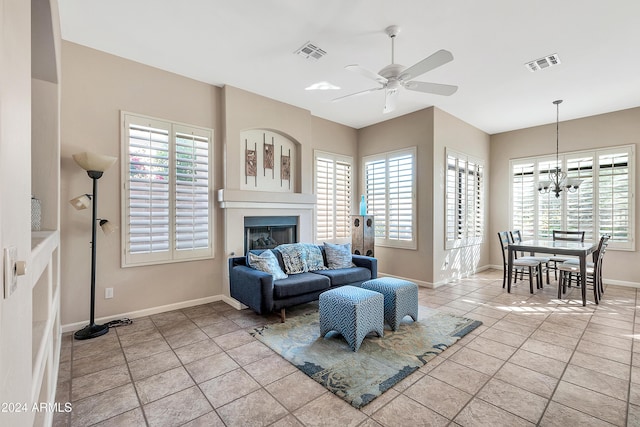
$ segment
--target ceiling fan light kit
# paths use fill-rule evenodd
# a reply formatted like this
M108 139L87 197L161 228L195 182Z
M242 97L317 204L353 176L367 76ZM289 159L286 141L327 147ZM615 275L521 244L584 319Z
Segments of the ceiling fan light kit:
M400 33L400 27L396 25L386 27L385 31L391 40L391 63L376 73L358 65L349 65L345 67L348 71L356 72L364 77L375 81L382 86L373 88L336 98L332 101L339 101L350 97L357 96L380 90L385 90L385 105L382 113L388 113L394 110L396 106L398 94L401 88L419 92L448 96L453 95L459 87L452 85L414 81L412 79L454 60L450 51L440 50L428 57L408 68L395 63L395 37Z

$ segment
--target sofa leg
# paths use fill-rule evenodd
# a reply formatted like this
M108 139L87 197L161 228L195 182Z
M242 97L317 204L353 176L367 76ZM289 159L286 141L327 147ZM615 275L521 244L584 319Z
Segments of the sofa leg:
M280 311L281 323L284 323L285 321L285 308L282 308Z

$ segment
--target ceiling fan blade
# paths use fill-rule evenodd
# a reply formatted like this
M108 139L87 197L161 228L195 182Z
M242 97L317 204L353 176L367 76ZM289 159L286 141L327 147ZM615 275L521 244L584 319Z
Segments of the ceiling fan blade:
M380 88L374 88L350 94L333 99L332 102L334 102L342 100L346 98L348 98L362 95L383 89L383 87L378 87Z
M345 66L345 69L359 74L365 77L373 80L383 84L387 82L386 78L376 73L358 65L349 65Z
M385 93L385 105L383 111L384 114L394 111L396 107L398 94L398 89L387 89Z
M446 50L439 50L430 56L410 67L402 72L398 79L402 81L407 81L419 76L429 71L445 64L453 60L453 56L452 53Z
M442 84L424 82L414 81L410 81L405 84L404 87L409 90L440 95L447 96L454 94L457 90L459 86Z

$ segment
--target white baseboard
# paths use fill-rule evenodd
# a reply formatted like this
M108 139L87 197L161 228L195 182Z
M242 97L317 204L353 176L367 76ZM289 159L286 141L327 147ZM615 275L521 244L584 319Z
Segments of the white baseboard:
M149 316L160 313L194 306L218 301L222 301L239 310L243 308L242 304L232 298L222 295L218 295L160 306L141 310L104 317L96 319L96 323L101 324L114 320L124 318L128 318L132 319ZM85 327L88 323L88 321L78 322L62 325L62 331L63 333L75 331Z
M248 307L233 298L223 295L217 295L208 297L186 301L125 313L100 318L96 319L96 323L101 324L114 320L124 318L135 319L165 312L199 305L219 301L223 301L237 310L241 310ZM502 270L502 265L486 265L475 270L459 278L453 278L433 283L395 275L391 275L380 272L379 277L391 276L397 278L414 282L419 286L434 289L465 277L490 269ZM640 283L627 281L613 280L604 278L605 285L612 285L635 288L640 288ZM78 330L86 326L89 322L86 321L62 325L62 333L70 332Z
M603 278L604 284L607 285L614 285L618 286L636 288L640 288L640 283L636 282L623 281L607 279L608 278Z
M415 283L420 286L432 289L436 289L437 288L458 280L495 267L488 265L486 266L478 267L473 271L459 277L450 278L436 282L430 282L417 280L412 278L408 278L400 276L395 275L391 275L380 272L377 274L381 277L388 276L396 277L400 279L411 281Z
M636 288L640 288L640 282L635 282L609 279L605 277L603 278L605 286L606 285L614 285L618 286ZM502 265L492 265L487 267L492 268L500 271L504 270Z
M378 277L392 277L404 280L410 281L417 284L419 286L430 288L432 288L433 287L431 283L401 276L396 275L392 275L379 272L378 273Z

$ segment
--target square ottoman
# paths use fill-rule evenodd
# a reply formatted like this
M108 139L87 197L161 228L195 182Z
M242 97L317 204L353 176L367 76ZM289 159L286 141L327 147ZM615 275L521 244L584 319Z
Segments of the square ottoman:
M324 337L328 332L333 331L339 332L346 340L353 351L357 352L365 336L371 332L376 332L379 337L383 337L384 329L384 296L380 293L348 285L329 290L319 295L320 336Z
M363 282L360 286L364 289L375 291L384 295L384 316L385 322L389 324L392 330L396 331L399 327L401 321L407 314L416 322L418 318L418 289L415 283L405 280L389 277L382 277Z

